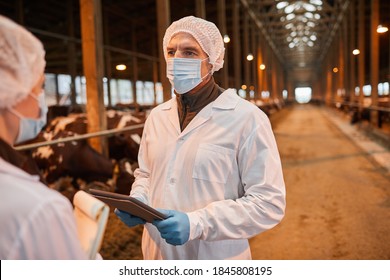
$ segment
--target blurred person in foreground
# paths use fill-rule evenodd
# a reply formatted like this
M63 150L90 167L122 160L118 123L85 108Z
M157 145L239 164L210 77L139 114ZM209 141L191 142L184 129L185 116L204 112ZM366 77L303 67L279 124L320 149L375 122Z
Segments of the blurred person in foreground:
M33 175L25 171L27 162L26 157L14 150L13 145L35 138L45 124L47 111L43 88L45 63L45 52L41 42L33 35L21 26L0 15L0 183L0 259L87 259L86 254L83 250L77 235L76 225L72 206L68 199L56 191L50 189L39 181L39 175L35 173Z
M264 113L254 105L238 96L235 90L218 87L212 74L222 68L224 56L224 43L221 35L215 24L199 18L189 16L174 22L167 28L163 41L163 48L167 66L167 76L174 90L175 97L153 109L145 124L138 158L139 166L135 173L135 179L130 195L158 209L169 217L164 220L148 223L123 211L115 210L118 217L129 226L145 224L142 242L143 255L145 259L252 259L248 239L273 227L281 221L285 212L285 187L280 159L270 122Z

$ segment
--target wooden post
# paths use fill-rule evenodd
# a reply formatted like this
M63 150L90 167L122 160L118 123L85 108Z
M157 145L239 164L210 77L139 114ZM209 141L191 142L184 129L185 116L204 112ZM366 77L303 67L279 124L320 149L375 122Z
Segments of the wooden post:
M109 107L113 106L112 102L111 89L111 85L110 87L111 81L112 73L111 56L111 51L106 49L104 52L105 56L105 66L107 81L107 89L108 105ZM109 46L110 44L109 30L108 25L109 21L107 12L103 12L103 31L104 43Z
M55 87L56 101L56 105L59 105L60 101L59 85L58 74L55 74Z
M133 72L132 85L133 101L135 108L136 112L140 111L139 110L139 106L137 98L137 88L136 84L138 80L138 60L136 56L132 56L132 68ZM132 23L131 31L132 37L132 51L136 53L137 51L137 45L136 26L136 22L135 19Z
M277 85L278 81L277 79L278 77L276 63L277 65L276 56L274 52L272 52L271 57L272 57L271 70L271 84L272 88L271 90L270 97L272 97L272 99L278 98L278 92Z
M104 65L103 58L102 27L101 4L100 0L80 0L81 29L83 57L83 67L86 80L87 102L86 110L87 108L88 132L94 132L107 129L107 124L104 104L103 87L103 73ZM104 155L108 156L107 142L105 138L91 138L89 142L92 147Z
M70 91L70 95L71 105L75 105L77 103L76 100L75 79L77 74L77 70L76 51L75 43L72 39L67 42L68 52L68 70L71 77ZM73 2L72 0L68 0L67 3L67 13L68 34L70 38L74 38L74 27L73 6Z
M370 50L370 73L371 95L371 106L377 106L378 102L378 94L379 72L379 37L377 31L377 27L379 24L379 0L371 0L371 13L370 17L371 23ZM378 111L374 110L371 110L371 119L370 117L371 122L374 126L378 126Z
M237 91L241 88L242 82L241 72L242 58L241 50L240 27L240 4L239 0L233 0L233 13L232 17L233 23L232 29L233 29L232 39L233 43L233 47L234 79L234 85L233 85L237 90Z
M206 19L206 15L205 0L195 0L196 9L195 13L196 17L197 17L201 18Z
M154 98L153 105L156 106L157 104L157 90L158 74L158 67L157 62L153 61L152 60L153 68L153 76L154 92Z
M24 25L25 24L24 19L24 9L23 0L17 0L15 3L15 5L17 21L20 25Z
M163 46L163 39L165 32L168 27L170 23L170 0L156 0L157 14L157 21L158 41L159 67L160 80L162 85L163 91L163 100L166 101L171 99L171 86L169 81L166 76L166 62L164 56L163 49L162 44Z
M257 99L257 95L256 93L258 89L257 84L257 72L258 74L257 68L258 70L257 63L257 51L256 53L257 47L257 41L256 43L257 37L257 27L254 23L251 27L251 47L252 53L254 57L252 61L251 62L251 73L252 71L251 80L251 85L253 88L254 96L252 97L256 100Z
M267 69L261 69L259 68L262 63L263 64L264 64L262 50L262 41L260 37L259 42L257 48L257 66L255 66L259 69L257 69L258 76L257 74L257 84L258 86L256 90L258 94L256 98L261 99L261 92L263 91L263 87L264 87L263 83L264 71Z
M352 53L348 52L348 56L350 57L350 90L350 102L355 103L356 98L355 94L356 80L356 56L351 54ZM353 0L351 4L350 21L350 26L349 31L350 35L349 39L350 43L350 50L353 50L357 48L356 41L356 34L355 30L356 26L356 19L355 14L356 10L356 6L354 1Z
M226 35L227 35L226 26L226 9L225 0L218 0L218 26L222 35L222 37ZM221 86L226 89L229 87L228 63L228 53L227 49L228 45L224 44L225 45L225 49L224 64L222 70L221 68L222 73L222 77Z
M332 98L332 91L333 85L332 87L333 78L332 80L333 75L332 68L333 67L331 62L332 58L331 55L328 55L325 69L326 75L326 91L325 102L327 106L331 106Z
M343 99L345 91L344 77L345 69L344 48L344 38L343 29L341 25L339 32L338 41L339 54L338 52L339 67L338 78L338 79L337 100L338 101L344 101ZM343 25L343 23L340 24Z
M365 54L366 50L365 45L365 0L359 0L358 6L359 5L358 17L359 21L358 26L359 27L358 42L360 53L358 56L358 74L359 94L359 114L361 115L364 108L363 109L364 103L364 97L363 88L365 80Z
M244 81L247 88L246 91L246 99L250 98L249 94L250 78L250 63L246 58L249 53L249 27L248 20L249 22L249 17L248 15L244 15L244 27L243 25L244 31L243 46L244 56L242 59L244 62Z

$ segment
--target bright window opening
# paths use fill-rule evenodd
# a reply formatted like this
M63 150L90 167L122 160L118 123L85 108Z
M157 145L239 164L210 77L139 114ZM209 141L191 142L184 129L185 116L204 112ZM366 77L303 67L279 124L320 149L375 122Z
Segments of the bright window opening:
M299 87L295 89L295 97L297 102L300 103L308 103L311 99L312 93L312 89L309 87Z

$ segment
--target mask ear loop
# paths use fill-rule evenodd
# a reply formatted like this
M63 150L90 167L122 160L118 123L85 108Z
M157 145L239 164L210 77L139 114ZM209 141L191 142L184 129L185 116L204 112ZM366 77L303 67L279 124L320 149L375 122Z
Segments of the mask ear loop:
M19 118L21 119L24 118L21 114L14 109L12 108L8 108L8 110Z
M12 108L8 108L9 111L21 119L26 118L23 115L14 109ZM39 101L38 97L34 96L33 94L29 93L29 95L35 99L38 103L39 105ZM41 94L43 94L42 92ZM41 116L41 113L40 114Z
M211 65L211 70L209 70L207 74L205 76L201 77L202 81L209 75L211 76L212 75L212 71L211 73L213 67L211 63L209 61L208 64ZM209 56L201 60L201 63L207 59L211 59L210 58Z

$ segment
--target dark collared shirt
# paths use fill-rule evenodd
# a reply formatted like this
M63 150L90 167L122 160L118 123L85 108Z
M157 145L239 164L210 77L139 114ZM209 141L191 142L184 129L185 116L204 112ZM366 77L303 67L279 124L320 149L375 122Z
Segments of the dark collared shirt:
M215 100L224 90L218 86L215 82L212 76L211 79L198 91L194 93L176 94L177 101L178 105L178 112L181 130L182 132L186 127L196 115L198 113L207 105Z

